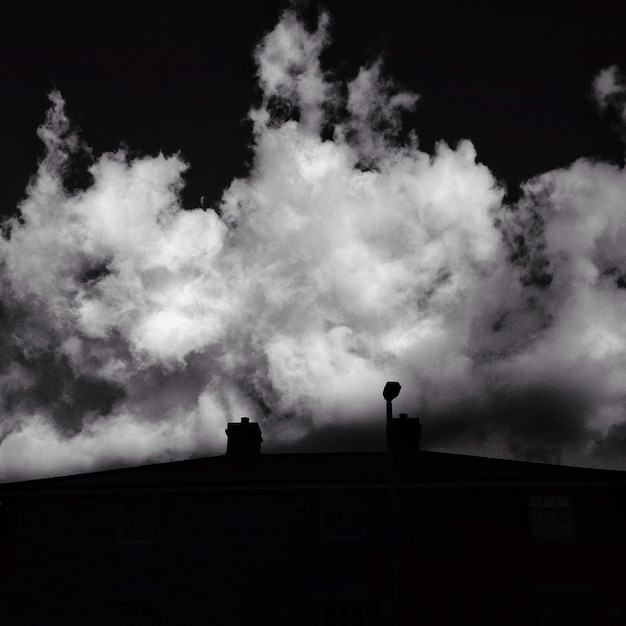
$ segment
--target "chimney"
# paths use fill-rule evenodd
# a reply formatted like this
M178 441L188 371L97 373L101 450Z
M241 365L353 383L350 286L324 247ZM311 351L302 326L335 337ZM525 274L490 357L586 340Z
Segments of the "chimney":
M420 451L421 425L419 418L409 418L406 413L401 413L399 417L388 422L387 437L388 451L392 453L399 458L406 458L417 457Z
M250 461L259 457L260 453L261 443L263 440L259 424L250 422L248 417L242 417L240 422L228 423L226 431L228 440L227 445L226 456L234 460L243 461Z
M392 402L399 394L402 386L397 382L389 382L386 383L383 393L386 403L386 417L387 447L388 451L398 458L408 458L417 456L420 450L421 426L419 418L409 418L406 413L401 413L398 419L393 419Z

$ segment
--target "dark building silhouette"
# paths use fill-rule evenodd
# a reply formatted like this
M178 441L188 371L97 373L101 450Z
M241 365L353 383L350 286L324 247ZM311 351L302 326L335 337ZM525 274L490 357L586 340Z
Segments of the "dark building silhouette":
M202 625L402 626L407 625L528 625L555 626L626 624L625 548L626 510L626 473L529 463L419 450L420 422L414 418L392 416L389 399L387 419L388 452L261 454L261 428L247 419L228 425L228 452L222 456L0 485L0 623L12 626L57 624L105 626Z

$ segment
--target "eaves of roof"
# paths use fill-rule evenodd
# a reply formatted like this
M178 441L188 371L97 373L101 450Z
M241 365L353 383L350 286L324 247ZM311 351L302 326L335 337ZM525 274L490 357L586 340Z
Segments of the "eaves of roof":
M626 485L626 472L554 465L427 451L422 451L417 458L395 465L387 452L263 454L251 464L235 463L225 455L67 476L0 484L0 496L22 496L67 493L101 493L142 490L165 491L233 491L329 488L387 488L392 481L399 489L468 488L495 488L504 486L545 485Z

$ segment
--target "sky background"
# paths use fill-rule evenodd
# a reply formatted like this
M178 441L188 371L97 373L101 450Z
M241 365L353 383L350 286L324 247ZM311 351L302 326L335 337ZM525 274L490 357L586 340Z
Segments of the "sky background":
M342 2L313 4L230 2L206 12L169 7L22 7L11 12L0 27L1 133L0 210L5 219L0 249L3 330L0 369L0 477L5 480L223 453L225 424L246 414L262 424L265 451L374 449L384 447L384 382L398 379L404 387L395 407L423 419L423 446L428 449L626 469L626 246L624 150L624 87L618 68L626 69L626 44L621 3L445 4L418 10L403 2Z

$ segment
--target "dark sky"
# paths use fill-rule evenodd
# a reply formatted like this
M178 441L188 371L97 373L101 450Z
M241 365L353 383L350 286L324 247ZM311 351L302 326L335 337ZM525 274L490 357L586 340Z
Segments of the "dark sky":
M212 6L209 15L201 8L183 10L175 5L131 5L114 10L107 4L37 5L12 10L3 17L0 62L2 93L2 150L1 207L5 215L13 212L42 148L34 133L47 107L46 94L55 87L64 95L70 117L96 152L114 150L123 142L132 149L150 154L179 152L193 166L186 176L185 202L189 208L215 203L233 178L246 172L250 128L244 121L251 103L257 98L252 52L260 37L273 27L284 1L248 2L235 1ZM417 130L422 147L429 152L440 138L453 144L464 137L472 139L480 157L515 195L521 181L584 156L620 160L624 154L618 137L596 113L589 98L591 78L601 69L625 60L622 3L485 3L437 2L428 7L402 1L358 2L346 0L325 3L331 13L333 45L323 54L328 68L344 76L354 75L360 65L382 55L391 77L422 96L419 106L406 123ZM318 6L311 3L306 13L315 16Z
M262 424L266 451L381 448L384 382L398 379L404 387L396 410L422 416L425 448L621 468L626 464L626 242L624 153L626 44L621 3L423 3L335 1L316 3L231 2L189 9L174 5L21 5L4 16L0 28L1 133L0 212L6 219L0 244L2 341L0 363L0 478L47 475L223 452L225 423L246 414Z

